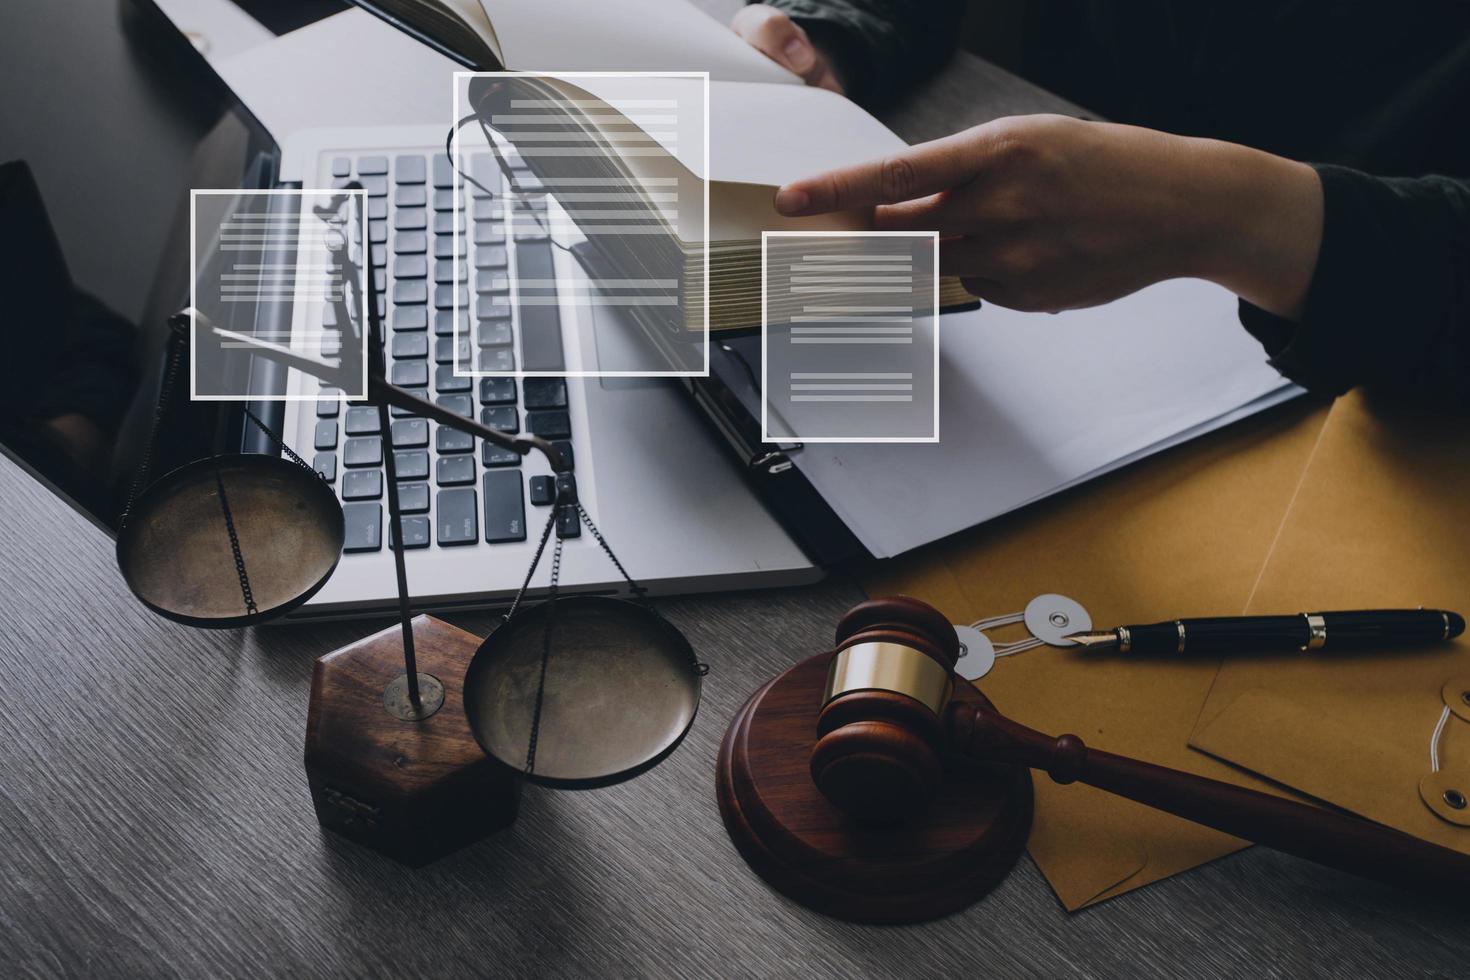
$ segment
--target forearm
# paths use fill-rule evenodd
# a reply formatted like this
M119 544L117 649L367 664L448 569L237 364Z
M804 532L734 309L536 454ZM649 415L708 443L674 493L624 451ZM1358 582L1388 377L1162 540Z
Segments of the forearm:
M781 10L806 29L815 43L837 62L838 73L849 96L862 103L872 105L886 103L942 65L955 50L964 0L763 0Z

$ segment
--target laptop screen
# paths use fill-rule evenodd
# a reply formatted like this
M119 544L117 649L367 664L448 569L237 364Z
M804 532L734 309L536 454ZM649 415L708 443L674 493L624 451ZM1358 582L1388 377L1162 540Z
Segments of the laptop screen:
M118 6L118 23L79 24L66 45L81 48L65 57L41 51L49 71L41 94L6 84L4 114L8 134L0 151L0 247L10 300L0 320L12 341L0 370L0 445L31 472L105 529L115 527L152 429L166 354L168 315L188 304L190 187L264 187L275 179L277 148L267 132L236 101L201 53L151 0L132 0ZM216 438L240 441L229 405L190 405L185 384L162 421L151 477L207 453ZM3 73L26 69L13 58Z

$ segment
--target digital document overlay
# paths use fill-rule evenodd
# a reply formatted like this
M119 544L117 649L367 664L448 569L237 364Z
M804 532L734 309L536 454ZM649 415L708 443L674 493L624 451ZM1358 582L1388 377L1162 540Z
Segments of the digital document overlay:
M709 368L709 82L707 73L561 72L460 72L455 75L451 156L454 167L454 274L451 301L456 376L669 377L706 375Z
M191 281L190 398L202 401L276 400L283 401L315 400L317 390L269 392L251 380L260 341L323 359L327 369L324 385L337 388L348 400L367 397L367 249L366 192L361 190L256 190L192 189L191 194Z
M762 235L762 441L770 443L820 443L939 442L938 232L766 232Z

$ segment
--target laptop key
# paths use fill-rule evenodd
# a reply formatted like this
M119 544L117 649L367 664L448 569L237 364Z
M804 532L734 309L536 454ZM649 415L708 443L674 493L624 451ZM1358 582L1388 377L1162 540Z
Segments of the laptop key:
M493 348L480 350L479 366L480 370L486 372L509 372L515 370L514 352L508 348Z
M571 434L569 414L566 410L545 410L541 411L527 411L526 416L526 427L528 432L550 440L569 439Z
M567 406L567 391L565 378L527 378L524 382L524 405L527 410L562 408Z
M405 514L426 513L429 509L429 488L427 483L400 483L398 489L400 501L400 511Z
M519 421L517 409L512 406L487 407L481 408L480 417L482 424L509 434L519 434Z
M578 538L581 534L581 524L579 512L574 508L567 507L556 513L556 532L559 539Z
M485 518L485 539L487 543L500 543L524 541L526 537L524 505L521 472L514 470L500 470L485 473L483 479Z
M331 398L333 399L322 398L317 401L316 415L320 418L336 418L340 412L341 403L339 399Z
M467 392L471 390L473 379L468 375L455 375L452 365L440 365L435 368L435 392L443 394Z
M428 515L418 515L414 516L404 515L400 517L401 537L405 550L427 548L431 541L431 529Z
M443 154L435 154L432 159L432 181L435 188L452 188L454 180L454 173L450 160Z
M328 483L335 482L337 459L334 452L320 452L315 455L313 462L313 469Z
M348 438L344 443L343 450L343 465L350 468L359 467L375 467L381 465L382 461L381 439L377 437Z
M508 251L504 245L485 245L475 249L475 264L477 269L504 269L508 263Z
M512 450L497 446L488 442L482 442L481 463L487 468L499 468L519 466L522 458L519 454Z
M382 244L387 242L387 222L383 220L369 220L369 242L372 244Z
M318 450L329 450L336 448L338 428L336 421L325 419L317 422L314 434L314 448Z
M423 279L427 277L428 263L426 257L422 255L404 255L396 258L394 263L393 272L395 279L401 280L412 279Z
M454 212L456 203L453 190L446 187L442 189L436 189L433 194L432 203L433 209L437 212Z
M436 309L444 310L457 307L463 309L469 305L469 292L463 285L457 289L451 285L436 285L434 302Z
M463 453L469 453L473 451L474 437L467 433L440 424L435 430L436 450L442 456Z
M454 333L455 323L453 311L436 311L435 316L435 334L439 337L450 337ZM468 318L467 311L462 310L459 319L459 330L462 335L468 333Z
M522 302L519 307L522 351L525 369L529 371L561 371L564 365L559 314L556 304L545 305L523 302L531 298L555 297L554 289L521 290ZM521 282L536 280L550 281L554 279L552 248L549 242L517 244L518 277Z
M423 388L428 386L428 367L426 362L421 360L403 360L394 363L390 369L390 380L392 384L406 388Z
M455 232L457 225L456 213L449 210L440 210L435 212L433 225L433 229L436 235L451 235Z
M467 280L467 264L462 260L457 265L451 260L438 260L435 264L434 276L436 284L452 284L456 282L463 282Z
M382 505L376 502L355 502L344 504L343 509L345 529L344 553L353 553L377 551L381 549Z
M338 156L334 158L331 165L331 174L335 177L345 177L350 175L352 166L350 158Z
M344 474L342 485L342 495L344 500L379 499L382 493L382 472L374 469L350 471Z
M399 184L423 184L426 179L426 165L425 158L420 155L400 155L395 159L394 174L395 182Z
M451 259L457 254L460 259L464 259L469 253L469 249L463 238L450 235L436 235L434 243L434 256L438 259Z
M427 249L427 235L421 231L403 231L395 234L393 246L393 250L396 255L413 254L424 254Z
M409 418L392 421L391 430L391 441L394 448L404 449L423 448L428 446L428 421L420 418Z
M387 254L387 247L381 244L371 245L371 263L374 268L382 268L386 266Z
M391 344L391 354L396 359L419 359L427 357L428 347L428 339L425 333L408 332L394 335Z
M404 185L397 188L394 195L395 206L399 208L421 208L427 205L428 198L426 188L421 185Z
M381 221L387 218L387 202L386 198L369 198L368 205L368 219L374 221Z
M388 157L375 155L359 157L357 169L359 175L384 175L388 173Z
M501 294L508 293L511 285L509 276L504 270L486 269L479 269L477 273L475 284L476 292L482 294Z
M453 455L438 458L435 462L435 482L441 486L451 486L473 484L475 477L475 461L472 455Z
M511 309L508 302L500 301L504 297L491 297L481 296L477 304L477 318L481 320L509 320L511 316Z
M422 280L402 280L394 283L393 301L395 305L405 305L424 304L427 299L427 284Z
M420 481L428 479L429 463L429 455L425 449L395 451L394 456L395 475L398 480Z
M469 175L474 181L465 181L465 185L475 197L480 198L498 192L502 185L501 174L498 165L490 153L483 152L472 155Z
M422 331L426 329L427 321L427 309L423 306L407 306L394 309L391 328L396 331Z
M479 384L479 401L485 405L514 404L517 399L516 384L513 378L481 378Z
M474 487L439 490L436 499L436 517L437 541L440 546L452 546L474 544L478 539L478 507L477 494Z
M386 177L380 176L361 176L360 181L370 197L386 197L387 191L387 182Z
M528 482L528 489L530 501L534 506L547 506L553 504L555 497L555 485L553 477L546 475L538 475L530 478Z
M500 223L485 222L475 224L473 232L474 241L477 247L503 245L505 241L505 232L504 225Z
M394 221L395 230L403 231L424 229L427 225L426 212L423 207L416 208L400 208L395 212Z
M435 363L442 365L450 365L457 361L466 368L470 367L471 354L469 337L461 335L457 345L453 337L438 337L435 342Z
M467 418L473 417L473 407L472 400L468 394L451 394L447 395L441 395L434 400L443 408Z
M477 324L476 333L477 346L484 347L510 346L513 342L513 335L511 324L507 321L482 321Z
M346 434L350 436L369 435L376 435L380 433L380 424L377 408L373 406L354 406L347 409L345 424Z
M565 440L553 440L552 444L558 451L567 465L568 469L574 469L574 452L572 442Z

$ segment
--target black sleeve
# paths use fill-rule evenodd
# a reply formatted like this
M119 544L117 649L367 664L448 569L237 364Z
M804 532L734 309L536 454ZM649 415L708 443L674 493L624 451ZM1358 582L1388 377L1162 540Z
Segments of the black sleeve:
M1240 306L1241 323L1265 346L1273 364L1285 376L1311 390L1336 395L1358 385L1387 389L1420 401L1458 409L1470 409L1470 181L1436 176L1417 178L1377 178L1342 167L1318 165L1324 193L1324 235L1301 323L1287 322L1243 301Z
M898 98L904 91L942 66L956 48L965 0L765 0L769 5L782 10L805 29L815 44L836 61L836 69L850 98L867 106L880 106Z

